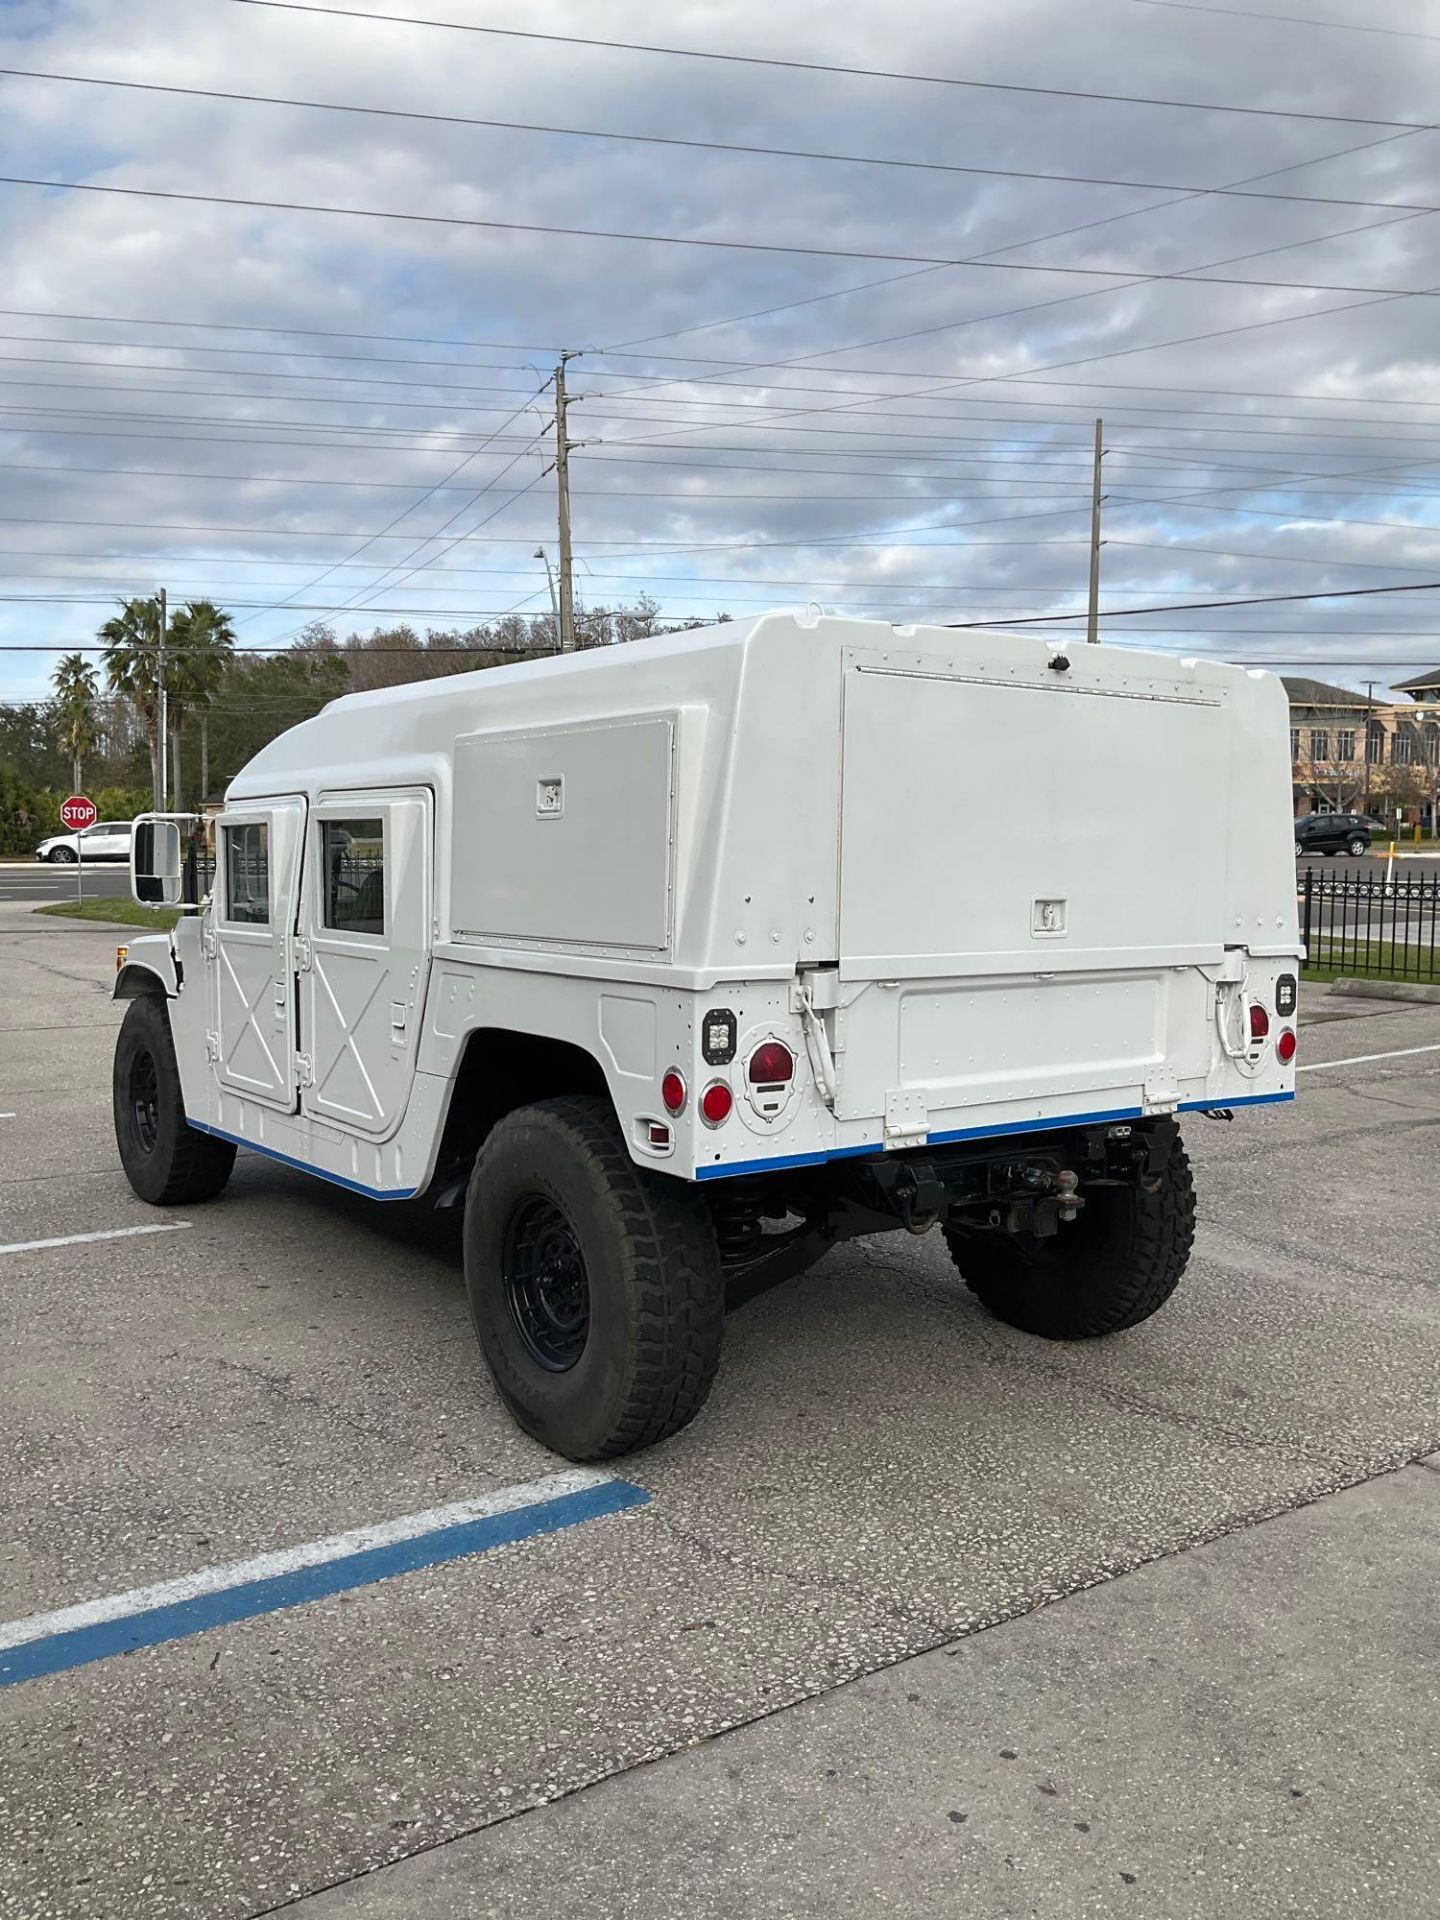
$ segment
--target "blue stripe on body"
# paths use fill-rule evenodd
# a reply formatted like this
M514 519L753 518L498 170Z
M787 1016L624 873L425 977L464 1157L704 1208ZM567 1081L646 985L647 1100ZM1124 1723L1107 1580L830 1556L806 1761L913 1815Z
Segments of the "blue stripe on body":
M31 1641L0 1652L0 1688L95 1662L107 1657L195 1635L220 1626L288 1608L344 1591L563 1529L649 1502L650 1495L632 1482L614 1481L512 1511L488 1516L252 1582Z
M398 1189L376 1189L242 1136L238 1136L187 1116L187 1124L195 1130L235 1144L297 1170L305 1172L352 1192L380 1201L396 1201L412 1198L422 1190L417 1187Z
M931 1133L917 1148L969 1140L1000 1138L1084 1125L1138 1121L1147 1117L1140 1107L1099 1111L1027 1121L986 1125ZM889 1151L877 1142L803 1154L700 1166L694 1175L697 1181L824 1164L829 1161L868 1155L880 1156ZM1209 1110L1293 1101L1294 1091L1242 1096L1209 1098L1179 1103L1179 1111Z

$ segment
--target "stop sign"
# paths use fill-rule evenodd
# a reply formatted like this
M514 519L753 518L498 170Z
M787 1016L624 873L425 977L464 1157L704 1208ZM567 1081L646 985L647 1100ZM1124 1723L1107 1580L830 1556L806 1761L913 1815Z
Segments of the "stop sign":
M82 831L95 824L99 813L93 801L83 795L71 795L60 808L60 819L66 827L77 832Z

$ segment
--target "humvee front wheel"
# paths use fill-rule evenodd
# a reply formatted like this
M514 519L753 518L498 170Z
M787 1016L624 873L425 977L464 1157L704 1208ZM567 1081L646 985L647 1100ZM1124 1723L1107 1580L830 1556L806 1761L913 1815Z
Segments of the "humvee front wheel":
M1194 1237L1195 1201L1192 1169L1173 1126L1170 1148L1154 1193L1135 1187L1094 1187L1085 1191L1085 1205L1078 1218L1047 1237L943 1229L952 1259L969 1288L996 1317L1022 1330L1052 1340L1095 1338L1131 1327L1152 1315L1169 1298L1186 1267Z
M228 1182L236 1154L235 1145L191 1128L186 1119L172 1035L163 999L148 993L130 1001L117 1041L112 1079L114 1124L120 1157L129 1182L138 1196L156 1205L187 1205L214 1198Z
M551 1449L578 1461L604 1459L655 1443L684 1428L704 1404L718 1364L723 1318L723 1278L709 1213L692 1187L633 1165L605 1100L579 1096L547 1100L516 1110L495 1125L477 1159L466 1198L463 1263L476 1333L500 1394L520 1425Z

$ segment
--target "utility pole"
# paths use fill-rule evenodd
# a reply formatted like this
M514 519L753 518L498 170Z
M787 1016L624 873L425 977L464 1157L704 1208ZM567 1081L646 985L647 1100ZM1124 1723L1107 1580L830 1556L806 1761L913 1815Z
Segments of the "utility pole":
M157 700L158 772L156 799L156 811L162 813L168 811L169 795L168 760L169 747L168 698L166 679L166 644L168 619L167 590L161 586L156 597L159 617L156 670Z
M558 501L559 565L559 602L558 613L559 647L562 654L575 650L575 637L568 458L571 450L567 417L570 400L566 387L565 366L572 354L562 352L554 374L555 400L556 469Z
M1101 533L1101 485L1103 421L1098 416L1095 423L1092 498L1087 636L1087 644L1098 644L1099 589Z

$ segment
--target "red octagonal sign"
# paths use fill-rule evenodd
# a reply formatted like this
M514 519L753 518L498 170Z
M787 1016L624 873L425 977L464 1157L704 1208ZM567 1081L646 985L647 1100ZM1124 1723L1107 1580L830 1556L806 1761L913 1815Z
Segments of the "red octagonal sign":
M75 832L83 831L96 823L98 811L94 802L84 795L71 795L60 808L60 817L65 827Z

